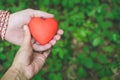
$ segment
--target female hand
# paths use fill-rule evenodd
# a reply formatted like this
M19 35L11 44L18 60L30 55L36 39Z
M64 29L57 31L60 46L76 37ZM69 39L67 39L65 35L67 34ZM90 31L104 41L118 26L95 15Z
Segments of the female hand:
M5 39L10 42L17 45L21 45L22 42L24 37L24 33L23 28L22 26L24 25L28 25L28 24L30 21L32 17L36 17L51 18L55 16L52 14L47 13L42 11L30 9L27 9L25 10L11 14L9 20L8 24L8 28L6 32ZM43 51L48 49L52 47L56 42L56 41L60 39L60 37L63 33L63 31L59 29L57 33L53 39L47 44L43 46L38 44L33 38L33 40L34 46L33 44L33 49L37 51Z

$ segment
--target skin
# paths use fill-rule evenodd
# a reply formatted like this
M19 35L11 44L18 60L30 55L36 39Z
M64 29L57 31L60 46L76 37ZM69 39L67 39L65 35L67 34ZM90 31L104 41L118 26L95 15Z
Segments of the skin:
M30 32L28 27L26 25L25 27L25 36L22 44L20 49L18 51L15 57L12 65L9 69L5 74L1 80L29 80L36 74L37 74L44 64L46 59L48 56L51 50L52 49L49 49L43 52L34 52L32 48L32 44Z
M43 46L36 42L31 36L28 26L27 26L29 22L32 17L42 17L46 18L55 17L51 14L48 14L48 13L36 10L28 9L26 10L25 10L11 14L9 19L8 28L6 32L5 39L10 42L14 44L19 45L21 46L16 55L14 59L13 63L2 78L1 80L30 80L33 76L37 74L44 64L46 59L50 53L52 46L60 39L62 34L63 34L63 30L61 30L59 29L57 33L51 41L47 44Z
M5 39L11 43L18 45L22 45L21 44L23 40L24 36L23 26L25 25L28 25L31 19L31 18L36 17L51 18L55 17L54 16L53 14L50 14L42 11L30 9L25 9L27 10L24 10L11 14L9 18L8 27L6 32ZM49 43L45 45L41 45L33 39L32 40L33 45L32 43L32 45L34 50L38 51L42 51L46 50L50 48L54 45L55 45L56 41L60 39L61 35L62 32L63 34L63 30L59 29L57 33L54 37Z

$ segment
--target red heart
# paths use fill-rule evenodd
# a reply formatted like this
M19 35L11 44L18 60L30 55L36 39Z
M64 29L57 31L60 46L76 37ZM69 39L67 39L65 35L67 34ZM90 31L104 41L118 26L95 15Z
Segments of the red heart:
M29 28L32 35L34 39L42 45L44 45L50 41L54 36L56 33L58 29L58 25L57 21L53 18L49 18L45 19L36 17L37 18L32 18L29 24Z

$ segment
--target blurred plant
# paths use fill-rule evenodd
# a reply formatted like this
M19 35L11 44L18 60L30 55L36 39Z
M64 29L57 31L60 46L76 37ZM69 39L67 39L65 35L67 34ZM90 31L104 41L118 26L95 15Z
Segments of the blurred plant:
M14 12L27 8L31 8L38 9L49 12L55 14L55 18L58 20L59 24L59 28L62 28L64 31L64 35L63 35L61 40L54 46L50 56L42 70L32 79L35 80L86 80L116 80L120 79L119 75L120 75L119 71L120 51L120 20L120 7L119 9L120 0L38 0L32 1L34 0L1 0L0 5L0 9L5 9ZM0 41L0 78L3 74L11 64L15 54L19 47L17 47L7 42Z

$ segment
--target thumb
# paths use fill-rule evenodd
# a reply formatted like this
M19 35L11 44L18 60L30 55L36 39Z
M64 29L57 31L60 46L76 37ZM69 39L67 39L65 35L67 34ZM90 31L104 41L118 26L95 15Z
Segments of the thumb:
M13 65L18 67L18 64L20 66L19 62L20 63L25 64L25 65L30 63L29 60L30 62L30 58L32 54L31 50L32 52L31 41L31 37L29 29L27 25L25 25L23 26L24 30L24 37L23 42L20 49L19 50L16 55L14 59Z
M27 25L24 25L23 29L24 27L24 37L23 41L22 46L27 46L31 44L31 37L29 29Z

